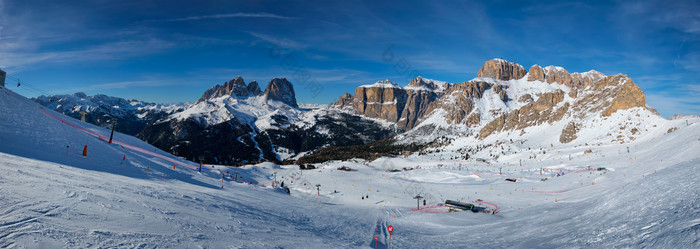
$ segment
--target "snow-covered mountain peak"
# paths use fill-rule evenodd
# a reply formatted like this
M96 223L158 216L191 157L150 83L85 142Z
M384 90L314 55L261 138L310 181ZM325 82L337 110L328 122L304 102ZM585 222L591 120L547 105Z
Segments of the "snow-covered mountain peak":
M449 83L446 82L429 79L424 78L419 76L412 80L411 80L407 86L403 87L404 90L423 91L444 91L447 87Z
M299 108L295 96L295 92L292 83L285 78L273 78L268 84L265 90L264 95L266 100L272 100L279 101L288 105L295 108Z
M568 71L562 67L558 66L551 65L544 68L543 68L545 71L545 73L560 72L567 72L568 74Z
M237 77L227 82L222 85L216 85L206 90L202 96L199 101L203 101L207 99L220 97L222 96L231 95L239 97L257 96L262 94L257 82L253 81L247 85L244 80L241 76L237 76Z
M368 88L401 88L398 84L394 82L387 79L383 80L381 80L376 82L373 84L363 85L359 87Z

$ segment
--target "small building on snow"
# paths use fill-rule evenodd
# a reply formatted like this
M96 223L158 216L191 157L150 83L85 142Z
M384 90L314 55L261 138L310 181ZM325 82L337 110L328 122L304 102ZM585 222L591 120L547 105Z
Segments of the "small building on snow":
M2 70L0 70L0 87L5 87L5 82L6 72Z

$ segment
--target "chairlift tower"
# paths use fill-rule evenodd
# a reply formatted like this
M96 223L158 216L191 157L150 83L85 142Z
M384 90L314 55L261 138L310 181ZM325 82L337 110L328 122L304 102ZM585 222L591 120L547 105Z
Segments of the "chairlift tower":
M414 197L412 198L417 200L417 210L421 209L420 208L420 199L424 198L423 196L417 195Z
M205 158L203 158L205 157L201 155L198 157L199 161L199 167L198 171L201 172L203 162Z
M80 110L81 117L81 121L84 122L86 122L85 119L87 112L83 110Z
M110 136L109 141L110 145L111 144L113 140L114 130L116 123L117 122L115 118L112 118L112 127Z

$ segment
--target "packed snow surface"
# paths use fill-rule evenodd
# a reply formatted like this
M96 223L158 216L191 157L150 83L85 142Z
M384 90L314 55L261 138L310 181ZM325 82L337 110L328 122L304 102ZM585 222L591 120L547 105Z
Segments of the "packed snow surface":
M653 121L642 136L622 144L588 134L592 128L583 128L588 143L576 140L569 145L551 146L546 138L510 143L497 151L494 145L473 155L487 160L458 160L456 149L479 141L462 138L434 153L393 158L384 157L370 162L358 159L317 164L317 169L300 171L298 166L265 163L237 168L214 165L199 165L170 155L130 136L116 133L112 144L108 143L109 130L78 121L46 109L6 89L0 89L0 223L0 248L155 248L387 248L390 240L393 248L461 248L465 247L574 248L652 247L657 248L697 248L700 244L700 171L700 118ZM497 209L497 213L448 212L441 204L449 199ZM271 186L274 179L290 188L291 195ZM427 204L417 211L414 195L424 196ZM628 113L609 118L627 120ZM496 160L487 156L498 152L503 154ZM87 142L87 158L81 155ZM337 170L342 166L349 167L350 171ZM504 139L501 134L491 139ZM390 236L388 226L394 227Z

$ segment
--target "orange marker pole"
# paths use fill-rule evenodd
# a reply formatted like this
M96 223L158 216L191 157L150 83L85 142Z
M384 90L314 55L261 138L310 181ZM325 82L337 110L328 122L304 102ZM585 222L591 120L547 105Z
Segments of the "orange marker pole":
M87 155L87 145L85 145L83 151L83 156L86 157Z
M150 166L147 166L147 174L149 171Z
M174 163L173 168L174 171L176 165Z

